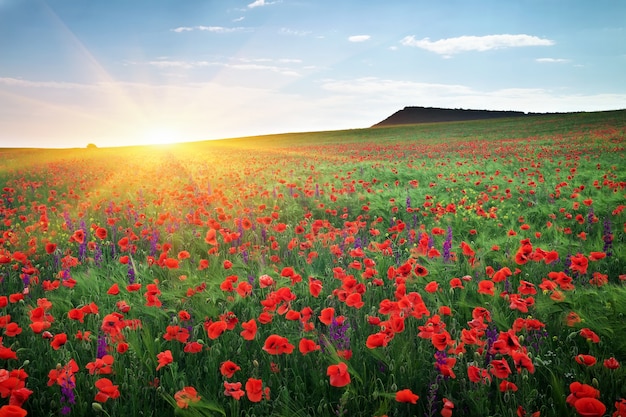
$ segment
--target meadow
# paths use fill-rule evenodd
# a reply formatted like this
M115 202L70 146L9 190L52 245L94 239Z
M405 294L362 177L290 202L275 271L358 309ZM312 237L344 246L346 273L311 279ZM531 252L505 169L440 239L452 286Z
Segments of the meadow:
M163 146L86 149L0 149L0 416L423 416L626 416L626 111L266 136Z

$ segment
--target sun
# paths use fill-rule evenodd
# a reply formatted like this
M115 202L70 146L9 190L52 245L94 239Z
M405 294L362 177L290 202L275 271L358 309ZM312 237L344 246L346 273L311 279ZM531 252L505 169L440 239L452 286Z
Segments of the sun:
M180 132L168 127L154 127L147 130L144 135L142 142L147 145L166 145L180 142L182 139Z

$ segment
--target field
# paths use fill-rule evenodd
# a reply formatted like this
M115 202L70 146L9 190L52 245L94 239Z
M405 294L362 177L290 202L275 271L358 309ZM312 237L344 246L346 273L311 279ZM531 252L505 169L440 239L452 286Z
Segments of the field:
M626 416L626 111L281 135L152 147L49 150L0 149L0 415L207 416Z

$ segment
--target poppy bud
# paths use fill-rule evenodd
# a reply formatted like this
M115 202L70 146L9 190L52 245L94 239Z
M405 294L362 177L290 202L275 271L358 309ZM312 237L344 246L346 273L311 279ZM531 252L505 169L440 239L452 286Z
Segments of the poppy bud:
M104 411L100 403L96 402L93 402L92 405L92 409L97 412L102 412Z
M592 386L596 388L597 390L599 387L599 381L594 377L592 380Z

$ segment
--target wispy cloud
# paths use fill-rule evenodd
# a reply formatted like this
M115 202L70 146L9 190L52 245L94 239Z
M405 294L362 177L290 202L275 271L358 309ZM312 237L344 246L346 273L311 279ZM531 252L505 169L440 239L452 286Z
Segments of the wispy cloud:
M63 89L82 88L85 86L82 84L65 82L53 81L40 81L26 80L18 78L6 77L0 77L0 85L4 85L8 87L38 88Z
M242 31L246 29L242 27L233 27L211 26L205 26L200 25L196 26L189 27L183 26L171 29L171 31L178 33L193 31L206 31L214 33L229 33Z
M454 54L469 51L476 51L481 52L491 50L517 47L540 46L548 46L556 44L553 40L541 38L534 36L523 34L511 35L513 34L500 34L496 35L476 36L463 36L452 38L440 39L436 41L431 41L430 38L417 39L413 36L407 36L400 41L403 46L417 47L423 49L448 57Z
M567 63L571 61L569 59L553 58L539 58L535 60L537 61L535 62L546 63Z
M302 60L294 59L281 59L259 58L255 59L239 58L223 61L214 61L176 60L162 59L149 61L142 63L161 69L178 69L185 70L212 67L218 67L246 71L266 71L288 76L300 76L301 74L297 68L291 68L291 64L300 64Z
M248 8L252 8L265 6L273 4L278 3L278 1L269 2L264 0L255 0L255 1L247 5Z
M363 42L368 40L372 37L369 35L354 35L348 37L348 41L353 42Z
M279 31L279 34L283 35L296 36L306 36L312 33L309 31L296 30L282 27Z
M234 22L236 22L234 23L242 21L246 18L243 16L236 18L231 21Z

